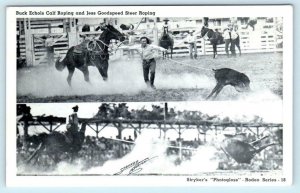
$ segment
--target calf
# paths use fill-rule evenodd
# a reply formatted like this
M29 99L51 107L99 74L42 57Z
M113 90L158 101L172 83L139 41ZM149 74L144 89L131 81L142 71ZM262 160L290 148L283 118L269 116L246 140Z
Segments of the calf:
M226 68L222 68L220 69L213 69L217 83L213 90L212 91L206 99L214 98L218 97L217 96L223 88L224 86L229 85L233 86L239 92L251 91L250 90L250 85L249 87L250 82L249 78L244 74L232 69Z

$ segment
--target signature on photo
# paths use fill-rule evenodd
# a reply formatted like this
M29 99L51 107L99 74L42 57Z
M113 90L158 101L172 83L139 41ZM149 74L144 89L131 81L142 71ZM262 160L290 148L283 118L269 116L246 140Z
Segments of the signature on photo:
M142 171L144 169L141 166L147 162L153 159L158 157L159 156L156 156L152 157L148 158L150 157L148 157L144 159L139 161L140 160L137 160L121 168L119 172L118 172L113 175L120 175L124 173L122 172L128 171L127 175L131 175L136 174Z

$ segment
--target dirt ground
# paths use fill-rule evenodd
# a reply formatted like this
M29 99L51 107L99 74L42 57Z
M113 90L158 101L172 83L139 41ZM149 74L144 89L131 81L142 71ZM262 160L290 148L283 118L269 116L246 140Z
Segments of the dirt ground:
M95 67L89 67L91 83L86 83L81 72L76 69L72 81L72 87L68 86L66 79L68 73L66 68L61 72L57 71L54 67L40 67L24 68L17 71L17 103L42 103L65 102L139 102L162 101L203 101L208 95L216 84L212 69L227 68L231 68L246 74L251 81L250 85L252 92L247 94L237 92L232 86L226 86L215 100L259 100L282 99L283 87L283 64L282 53L258 53L254 54L244 54L235 58L228 58L221 54L217 59L213 59L212 56L201 56L196 60L192 60L187 57L173 58L173 60L166 60L158 59L157 63L155 84L157 88L155 91L147 89L143 79L141 63L139 59L129 60L126 58L113 61L110 61L109 72L109 80L105 83Z

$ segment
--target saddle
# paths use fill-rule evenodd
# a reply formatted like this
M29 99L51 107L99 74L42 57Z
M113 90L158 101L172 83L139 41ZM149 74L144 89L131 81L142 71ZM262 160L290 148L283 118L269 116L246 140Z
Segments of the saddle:
M96 47L96 42L94 41L86 40L84 41L78 45L77 44L74 48L74 51L72 51L76 54L81 54L88 51L94 51Z
M84 49L80 44L78 46L77 44L74 48L73 52L76 54L82 54Z

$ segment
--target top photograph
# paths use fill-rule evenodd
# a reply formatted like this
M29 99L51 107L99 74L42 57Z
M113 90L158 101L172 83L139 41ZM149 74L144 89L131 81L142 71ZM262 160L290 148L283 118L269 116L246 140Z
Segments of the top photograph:
M16 90L17 103L87 102L138 102L161 101L224 101L247 100L283 100L283 67L284 37L283 33L284 21L283 17L202 17L159 17L152 13L145 16L127 17L123 11L120 16L116 15L112 16L107 15L96 18L88 18L71 16L67 17L58 17L54 10L55 17L49 17L37 12L38 17L26 17L20 12L15 24L16 34ZM84 15L93 14L86 11Z

